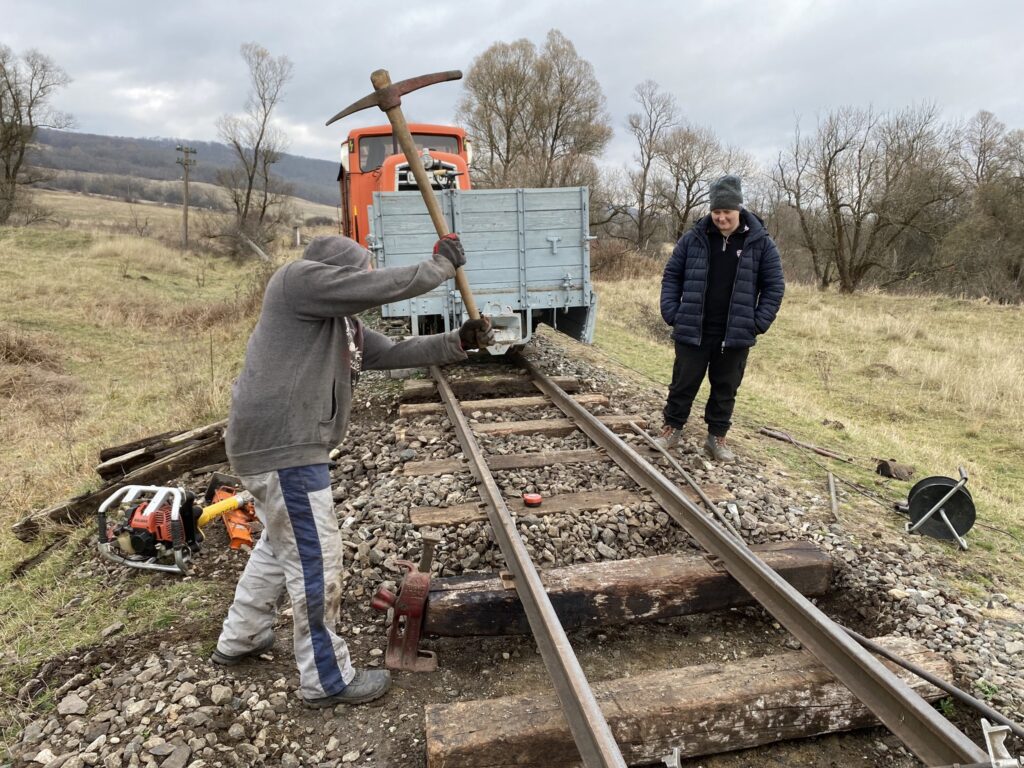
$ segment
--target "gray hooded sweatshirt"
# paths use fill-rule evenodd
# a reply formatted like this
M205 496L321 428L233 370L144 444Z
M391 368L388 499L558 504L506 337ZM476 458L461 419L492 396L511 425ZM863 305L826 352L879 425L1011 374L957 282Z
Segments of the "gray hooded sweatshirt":
M270 279L264 297L261 315L248 343L243 370L234 385L226 438L227 455L236 474L246 475L327 462L330 450L341 442L348 428L354 374L360 369L387 369L442 364L465 359L457 331L413 338L397 343L365 327L351 316L365 310L425 293L456 274L453 265L441 255L412 266L367 271L371 254L348 237L317 237L306 249L302 259L281 267Z

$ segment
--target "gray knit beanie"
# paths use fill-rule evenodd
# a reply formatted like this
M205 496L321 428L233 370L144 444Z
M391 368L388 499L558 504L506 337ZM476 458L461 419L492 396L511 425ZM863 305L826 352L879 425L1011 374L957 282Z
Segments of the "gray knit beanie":
M734 175L726 175L713 182L710 188L710 210L741 210L743 201L740 178Z
M303 259L325 263L341 267L351 267L362 270L367 269L371 262L371 255L369 251L350 238L341 236L320 236L313 239L304 251Z

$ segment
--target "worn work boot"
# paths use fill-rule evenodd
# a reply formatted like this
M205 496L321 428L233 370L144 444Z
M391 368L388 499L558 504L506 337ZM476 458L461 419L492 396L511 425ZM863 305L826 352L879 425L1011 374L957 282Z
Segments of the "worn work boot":
M736 456L732 450L728 447L724 436L720 437L709 434L705 442L704 447L705 452L713 459L721 463L734 463L736 460Z
M314 699L304 699L307 706L314 708L325 708L343 704L357 705L370 702L383 696L389 690L391 683L391 675L389 670L361 670L356 670L355 675L349 684L341 691L332 695Z
M272 635L267 641L248 651L239 654L231 655L222 652L215 648L210 658L210 661L221 666L234 666L248 659L271 650L276 640Z
M673 427L666 424L655 441L661 448L670 449L678 445L682 436L682 429Z

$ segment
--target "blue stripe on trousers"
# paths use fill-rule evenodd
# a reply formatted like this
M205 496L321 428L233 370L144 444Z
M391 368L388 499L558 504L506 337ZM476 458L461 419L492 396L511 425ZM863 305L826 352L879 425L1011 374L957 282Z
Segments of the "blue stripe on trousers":
M330 695L343 689L345 685L335 654L333 643L324 621L325 593L323 558L319 537L308 494L330 487L329 469L326 463L278 470L282 493L295 538L303 574L306 602L306 613L314 659L323 690Z

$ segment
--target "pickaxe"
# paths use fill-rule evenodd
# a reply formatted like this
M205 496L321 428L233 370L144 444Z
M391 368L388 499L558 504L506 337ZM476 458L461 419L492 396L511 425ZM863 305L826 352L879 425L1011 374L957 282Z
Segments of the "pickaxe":
M355 102L327 121L327 126L350 114L375 106L385 112L392 126L393 131L413 173L439 238L450 233L438 201L421 162L419 162L417 149L401 109L401 96L426 86L446 81L461 79L463 72L456 70L435 73L407 79L393 84L388 72L382 69L373 72L370 77L375 91ZM467 279L462 268L457 268L455 277L457 286L470 319L479 319L479 313Z

